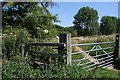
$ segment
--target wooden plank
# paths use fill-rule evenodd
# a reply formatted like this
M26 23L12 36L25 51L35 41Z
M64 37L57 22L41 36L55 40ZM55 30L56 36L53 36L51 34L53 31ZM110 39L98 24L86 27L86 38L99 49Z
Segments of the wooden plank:
M67 46L63 43L30 43L27 45L38 46L54 46L63 47Z

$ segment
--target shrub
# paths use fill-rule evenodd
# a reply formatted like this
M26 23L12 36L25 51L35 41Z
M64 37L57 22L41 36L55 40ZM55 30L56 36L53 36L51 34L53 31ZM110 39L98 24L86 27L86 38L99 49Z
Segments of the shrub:
M54 37L58 35L58 33L56 29L51 27L44 27L40 28L38 27L37 33L35 38L39 39L38 40L38 42L50 42L48 41L54 38Z
M30 36L27 30L26 29L16 28L12 28L11 26L7 26L6 29L3 30L3 34L6 34L3 36L3 40L2 44L3 48L2 47L3 51L2 49L4 56L6 56L9 60L10 58L11 57L17 55L21 55L19 54L21 50L21 45L26 43L29 42L29 38Z

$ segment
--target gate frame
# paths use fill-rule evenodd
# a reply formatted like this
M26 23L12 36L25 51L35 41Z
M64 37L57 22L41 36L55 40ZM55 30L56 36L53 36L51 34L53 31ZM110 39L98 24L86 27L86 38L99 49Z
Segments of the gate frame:
M116 35L115 42L114 55L114 60L113 65L116 65L116 61L119 57L120 59L120 34L118 32Z

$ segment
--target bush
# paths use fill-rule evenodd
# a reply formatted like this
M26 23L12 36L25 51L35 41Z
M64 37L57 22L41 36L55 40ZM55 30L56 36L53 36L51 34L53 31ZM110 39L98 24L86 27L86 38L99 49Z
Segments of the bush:
M29 38L30 36L27 30L26 29L16 28L12 28L11 26L7 26L3 31L4 36L3 34L3 40L2 44L3 48L2 47L3 51L2 49L4 56L6 56L9 60L11 56L12 57L13 56L14 57L16 55L21 55L19 53L21 52L21 48L22 44L24 44L28 42L29 42Z
M48 41L54 38L54 37L58 35L57 30L56 29L51 27L46 27L48 28L42 28L39 30L37 30L37 34L36 37L39 41L40 42L50 42Z

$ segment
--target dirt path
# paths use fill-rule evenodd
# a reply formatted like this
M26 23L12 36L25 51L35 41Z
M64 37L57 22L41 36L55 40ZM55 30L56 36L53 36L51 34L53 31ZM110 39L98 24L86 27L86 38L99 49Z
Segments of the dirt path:
M84 55L82 56L86 56L84 57L90 60L90 61L96 64L99 64L99 61L87 53L86 52L85 53L83 49L77 46L73 47L76 48L74 49L80 52L84 52L80 54Z

